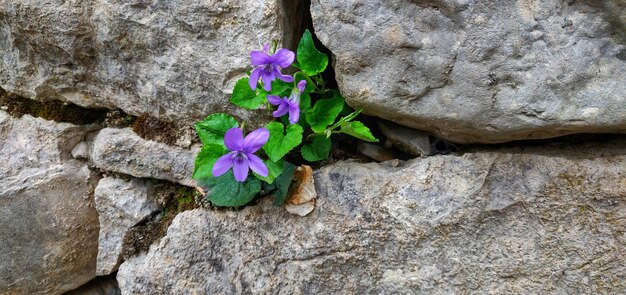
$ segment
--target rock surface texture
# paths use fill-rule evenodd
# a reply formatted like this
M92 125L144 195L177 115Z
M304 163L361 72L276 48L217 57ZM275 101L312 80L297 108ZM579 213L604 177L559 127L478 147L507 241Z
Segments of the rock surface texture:
M345 162L323 168L315 174L315 186L318 193L317 209L306 217L297 217L272 206L268 199L237 212L197 210L183 212L175 218L166 236L146 254L128 260L119 267L118 280L123 294L266 294L544 294L549 293L594 294L624 294L626 289L626 141L622 138L585 145L558 144L519 148L479 150L461 155L449 155L415 159L395 168L382 164L361 164Z
M198 151L173 147L165 144L143 139L130 129L105 128L98 133L91 148L91 160L97 168L131 175L137 177L145 177L154 178L176 182L192 187L196 183L191 178L194 167L194 161Z
M26 115L19 119L11 117L0 110L0 188L0 294L58 294L74 289L95 277L98 234L98 217L92 197L94 182L92 175L86 164L72 159L70 153L73 146L82 140L86 133L94 127L88 126L77 126L66 123L55 123Z
M100 180L95 190L94 198L99 217L100 225L96 275L106 275L110 274L116 270L122 260L121 254L124 236L129 229L135 225L148 217L155 211L159 209L152 195L152 187L148 182L137 179L133 179L129 181L117 178L109 177Z
M242 77L249 64L249 51L261 48L263 42L283 39L281 4L279 0L259 1L225 0L211 1L101 1L27 0L27 1L0 1L0 87L25 97L41 100L54 99L72 102L85 107L121 108L128 113L136 115L147 113L160 118L182 120L192 122L214 112L223 111L228 105L225 101L235 82ZM243 116L246 112L236 113Z
M524 139L547 138L571 133L608 132L626 132L626 25L625 21L626 2L615 0L587 1L536 0L496 1L436 0L432 1L410 0L348 0L344 1L312 0L311 11L317 36L333 53L338 84L349 104L368 113L414 128L430 131L451 141L492 143Z

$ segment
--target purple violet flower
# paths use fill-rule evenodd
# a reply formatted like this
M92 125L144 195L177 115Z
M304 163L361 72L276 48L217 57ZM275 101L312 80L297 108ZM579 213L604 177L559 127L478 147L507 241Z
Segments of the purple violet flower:
M289 112L289 121L291 124L295 124L298 122L300 114L300 106L299 108L300 98L301 94L303 93L306 86L306 80L302 80L296 85L299 91L292 91L292 92L289 98L285 97L281 99L279 96L269 95L267 97L268 102L273 105L277 105L278 109L273 112L273 116L278 118Z
M289 83L293 82L293 77L289 75L283 75L280 70L288 67L293 63L295 56L294 52L282 48L277 50L275 54L269 55L269 46L265 44L263 51L251 51L250 55L251 59L251 63L255 68L251 73L249 79L249 86L254 90L256 89L259 79L262 79L265 91L271 91L271 82L277 78L285 82Z
M216 177L223 175L232 167L235 179L239 182L244 182L248 175L249 168L254 172L264 177L268 176L268 169L261 159L253 153L260 149L268 140L269 136L269 131L265 128L260 128L249 133L244 140L243 131L239 128L235 127L230 129L225 133L224 142L225 146L231 151L217 160L212 169L212 174Z

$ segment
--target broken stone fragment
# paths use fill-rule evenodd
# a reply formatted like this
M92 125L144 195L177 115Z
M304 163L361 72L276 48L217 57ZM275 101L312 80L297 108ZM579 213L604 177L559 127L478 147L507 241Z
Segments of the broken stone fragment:
M357 142L357 151L363 155L369 158L378 162L382 162L394 159L396 157L393 152L377 144L365 142Z
M316 203L315 199L317 195L315 188L312 168L307 165L302 165L297 167L293 177L294 181L290 188L289 192L290 196L285 205L285 209L290 213L302 216L305 216L314 210Z
M179 183L188 186L195 186L195 181L191 178L194 168L194 161L199 149L186 149L174 147L165 144L143 139L128 128L121 129L111 128L105 128L99 132L94 141L90 157L95 166L101 169L122 173L142 178L155 178Z
M115 271L121 262L122 245L124 236L129 229L145 219L159 209L155 200L152 195L153 191L152 185L144 180L134 179L129 181L117 178L107 177L99 181L94 193L96 208L99 215L100 227L98 243L97 275L108 275Z
M442 139L423 131L414 129L397 124L389 121L379 120L378 125L381 131L392 144L396 148L414 156L428 156L436 154L446 154L455 150L455 147L451 144Z

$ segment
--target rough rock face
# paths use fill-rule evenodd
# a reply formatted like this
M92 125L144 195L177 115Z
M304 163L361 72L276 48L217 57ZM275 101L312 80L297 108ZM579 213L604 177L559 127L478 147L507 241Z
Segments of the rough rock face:
M615 0L587 1L536 0L498 1L432 0L394 0L390 1L362 0L333 1L327 0L312 0L311 10L317 37L333 52L338 83L349 104L371 114L408 126L433 132L452 141L490 143L533 138L544 138L573 133L604 132L626 132L626 25L624 21L625 2Z
M237 212L197 210L187 211L177 216L165 237L146 254L122 263L117 278L123 294L176 294L180 293L219 294L457 294L541 294L559 292L578 294L621 294L626 292L626 167L626 140L622 139L584 145L559 144L510 149L492 149L457 155L436 156L416 159L396 168L382 164L360 164L345 162L325 167L315 174L315 184L318 195L317 209L306 217L296 217L272 206L268 199Z
M258 1L224 0L212 1L186 0L164 1L102 1L29 0L25 1L3 1L0 5L0 87L23 96L40 100L59 99L87 107L120 108L131 114L148 113L157 117L192 122L210 113L221 111L227 106L226 97L237 79L243 75L249 64L249 51L261 48L263 42L282 39L282 12L279 0Z
M98 218L93 201L93 178L86 164L71 159L70 150L93 127L51 122L26 115L19 119L11 117L0 110L0 188L0 294L59 294L77 287L95 277L98 233Z
M149 216L155 211L159 209L152 195L152 187L148 182L137 179L133 179L129 181L117 178L108 177L100 180L95 190L94 197L97 211L99 216L100 226L96 275L108 275L115 271L121 262L121 253L124 236L129 229Z
M123 129L105 128L99 132L94 141L91 150L91 160L97 168L131 175L137 177L145 177L161 179L179 183L192 187L195 183L191 178L194 167L194 161L198 151L173 147L165 144L143 139L128 128Z

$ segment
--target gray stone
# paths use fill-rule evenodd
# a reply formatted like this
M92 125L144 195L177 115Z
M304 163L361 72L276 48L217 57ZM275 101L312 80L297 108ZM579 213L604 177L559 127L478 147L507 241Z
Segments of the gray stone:
M83 284L95 277L98 233L98 219L92 196L94 179L86 164L72 159L70 153L72 148L92 127L52 122L26 115L17 120L0 110L0 186L0 294L60 294Z
M392 144L392 145L401 150L414 156L427 156L437 154L446 154L455 151L456 148L451 144L435 136L423 131L410 128L387 121L379 121L378 125L381 131Z
M94 125L87 125L79 126L67 123L56 123L39 118L35 118L29 115L24 115L19 119L12 117L4 111L0 111L0 157L2 161L0 168L0 178L8 177L49 166L59 164L72 158L71 153L73 147L83 140L88 132L99 128Z
M124 236L129 229L148 217L155 211L159 209L152 195L152 185L145 181L137 179L133 179L129 181L117 178L108 177L100 180L95 190L94 196L96 208L99 215L100 227L98 243L98 251L96 275L106 275L110 274L116 270L122 261L122 248Z
M341 162L316 171L317 208L306 217L294 216L272 205L268 197L239 211L211 211L198 209L181 213L174 220L165 237L145 254L128 260L121 265L117 277L123 294L395 294L624 294L626 290L626 191L626 138L586 144L556 144L519 148L480 150L459 155L444 155L413 159L395 168L386 164Z
M214 112L227 111L247 119L250 113L233 107L226 100L236 81L249 69L249 51L261 49L263 43L283 39L283 12L280 0L260 1L222 0L213 1L187 0L161 1L102 1L26 0L22 1L1 1L0 6L0 87L25 97L41 100L53 99L71 102L86 107L120 108L132 115L147 113L162 119L192 122Z
M312 0L311 9L316 35L333 53L337 81L341 91L351 106L364 109L364 113L381 117L403 125L431 132L455 142L476 142L491 143L515 140L545 138L574 133L613 132L626 132L626 28L625 20L626 2L618 0L584 1L538 0L478 1L456 0L393 0L389 1L359 0L334 1L326 0Z
M103 277L98 277L85 285L75 290L66 293L63 295L121 295L121 291L119 289L118 284L114 276L105 276Z
M169 146L165 144L143 139L136 134L129 128L122 129L110 128L105 128L95 137L91 151L91 160L95 166L101 169L122 173L142 178L153 178L177 182L184 185L195 186L195 181L191 178L194 167L194 161L199 149L185 149Z
M431 147L431 140L432 136L426 132L406 127L388 122L379 121L378 126L388 140L397 148L414 156L429 155L433 154Z
M366 142L357 142L357 151L361 154L369 158L378 162L382 162L390 160L397 158L394 153L387 149L377 144L370 143Z

